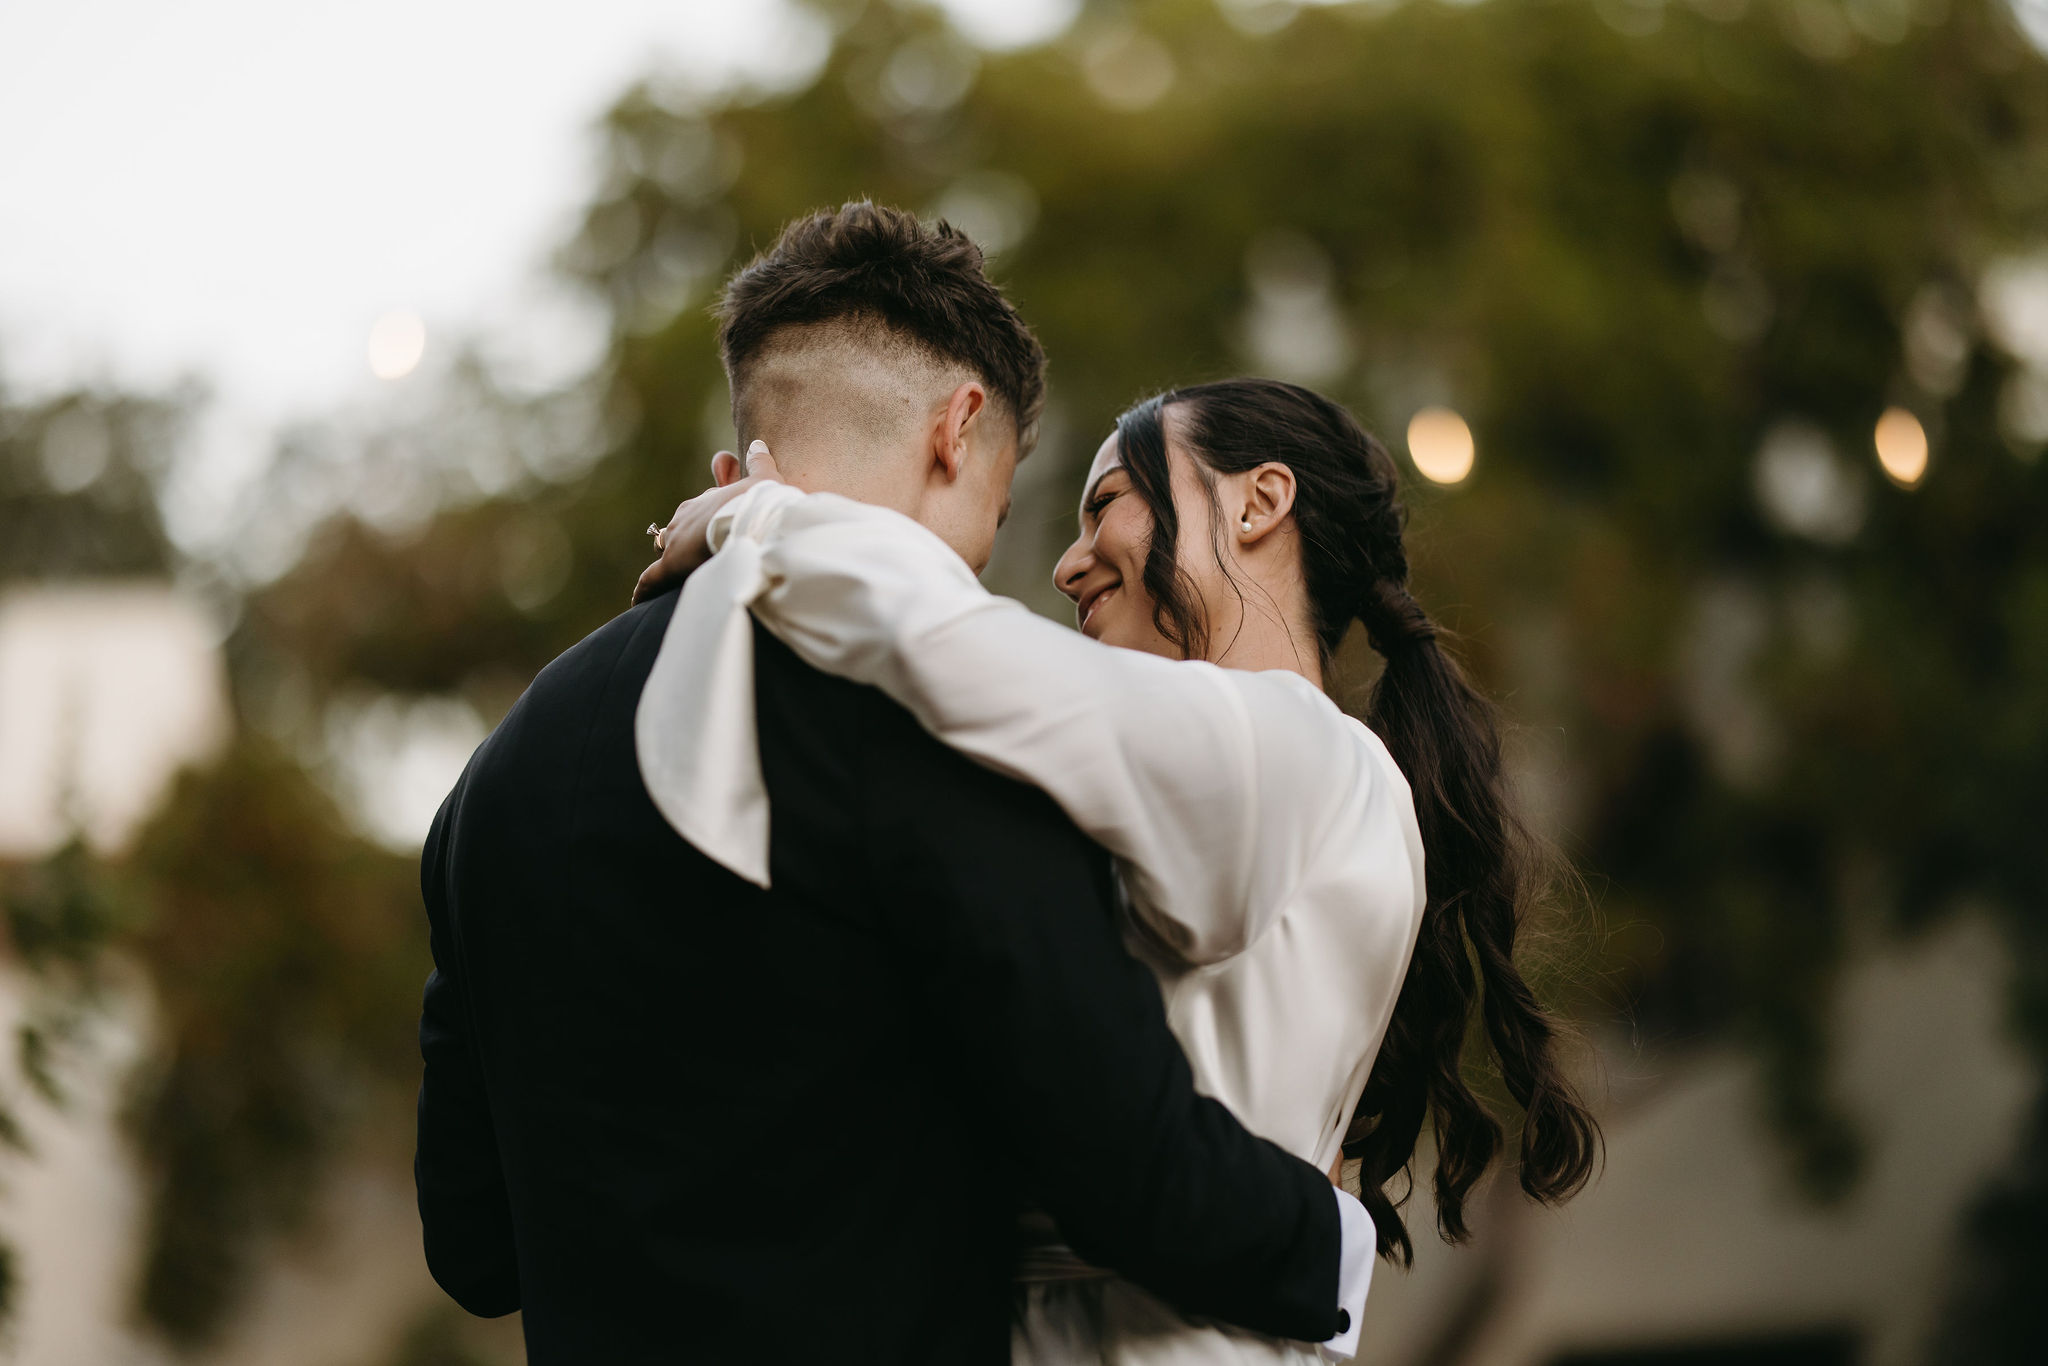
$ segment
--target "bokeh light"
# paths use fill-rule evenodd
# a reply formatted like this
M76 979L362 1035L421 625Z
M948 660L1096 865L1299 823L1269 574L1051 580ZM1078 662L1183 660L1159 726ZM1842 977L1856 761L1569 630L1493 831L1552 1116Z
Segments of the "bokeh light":
M1121 112L1133 112L1151 107L1169 92L1178 74L1171 52L1157 39L1132 26L1118 26L1099 36L1085 51L1083 69L1090 88L1105 106Z
M1407 438L1411 457L1418 471L1431 481L1441 484L1458 484L1470 474L1475 458L1474 438L1466 421L1456 411L1443 407L1428 407L1417 412L1409 423Z
M1929 444L1923 425L1910 411L1893 406L1885 411L1876 425L1874 440L1877 455L1884 472L1898 485L1909 488L1918 484L1925 474L1929 457Z
M1867 491L1860 467L1843 460L1823 427L1801 418L1788 418L1775 423L1767 430L1757 452L1753 475L1755 494L1767 519L1781 530L1830 546L1844 546L1854 539L1863 526L1867 511Z
M367 358L372 373L383 380L397 380L411 373L419 364L424 354L426 334L422 320L412 312L399 310L383 314L371 328L367 345Z

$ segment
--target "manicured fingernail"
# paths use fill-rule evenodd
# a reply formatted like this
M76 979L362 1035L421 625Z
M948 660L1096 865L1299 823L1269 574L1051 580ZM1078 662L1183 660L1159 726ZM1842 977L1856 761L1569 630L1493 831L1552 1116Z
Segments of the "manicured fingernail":
M769 448L764 440L756 439L749 445L747 454L750 459L756 455L769 455Z

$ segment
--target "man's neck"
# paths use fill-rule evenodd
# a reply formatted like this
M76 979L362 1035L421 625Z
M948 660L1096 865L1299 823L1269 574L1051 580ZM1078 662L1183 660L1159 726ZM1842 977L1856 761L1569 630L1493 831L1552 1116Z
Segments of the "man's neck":
M763 435L785 480L806 492L828 492L916 517L923 481L913 478L914 459L893 457L887 452L854 448L853 438L821 439L801 433Z

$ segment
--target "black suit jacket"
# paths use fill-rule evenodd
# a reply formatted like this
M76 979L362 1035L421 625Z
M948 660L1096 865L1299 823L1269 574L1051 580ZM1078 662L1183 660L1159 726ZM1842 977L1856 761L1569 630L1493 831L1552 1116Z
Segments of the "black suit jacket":
M1078 1251L1190 1311L1285 1336L1318 1340L1337 1331L1338 1218L1328 1181L1196 1095L1152 979L1119 946L1107 861L1040 792L985 772L935 742L881 694L815 672L756 629L760 750L771 806L771 890L760 890L715 865L665 825L641 783L633 743L635 707L677 599L671 593L627 612L548 666L476 755L434 822L421 867L436 967L425 988L416 1180L429 1266L442 1287L473 1314L522 1313L533 1364L686 1362L1006 1363L1013 1218L1025 1198L1043 1204Z

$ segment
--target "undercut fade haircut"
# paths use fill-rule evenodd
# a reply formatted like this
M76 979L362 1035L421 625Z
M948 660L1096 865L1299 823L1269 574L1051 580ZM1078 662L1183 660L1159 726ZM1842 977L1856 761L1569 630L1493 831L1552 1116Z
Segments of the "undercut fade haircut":
M731 277L716 308L720 354L737 401L749 368L785 327L841 322L858 331L871 326L941 362L971 370L1017 425L1020 456L1032 450L1044 401L1045 352L1008 300L986 276L984 252L964 233L942 220L926 225L909 213L859 200L790 222L773 246Z

